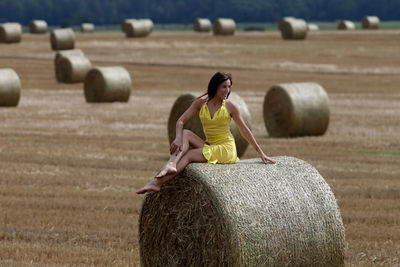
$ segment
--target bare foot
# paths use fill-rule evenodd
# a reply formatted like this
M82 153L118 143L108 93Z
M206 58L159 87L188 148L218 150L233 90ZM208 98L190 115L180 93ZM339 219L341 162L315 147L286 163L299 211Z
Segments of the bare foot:
M177 171L176 166L177 165L172 162L167 162L159 173L159 174L156 175L155 178L159 178L163 177L168 174L176 173Z
M159 192L161 188L159 184L158 184L156 179L154 179L148 183L142 188L136 191L137 194L143 194L149 191L158 192Z

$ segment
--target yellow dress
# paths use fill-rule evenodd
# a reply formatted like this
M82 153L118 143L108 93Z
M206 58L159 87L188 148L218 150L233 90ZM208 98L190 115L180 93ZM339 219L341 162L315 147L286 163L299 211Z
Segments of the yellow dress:
M199 116L202 123L204 132L206 137L206 143L203 148L202 153L209 163L219 163L228 164L237 162L240 159L237 156L235 141L230 131L230 127L231 117L225 105L225 100L223 100L221 107L217 110L212 119L210 112L208 108L208 99L200 109Z

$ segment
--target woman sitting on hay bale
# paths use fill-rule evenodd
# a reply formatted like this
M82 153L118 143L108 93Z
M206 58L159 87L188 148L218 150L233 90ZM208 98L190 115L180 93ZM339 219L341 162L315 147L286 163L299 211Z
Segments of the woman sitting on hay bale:
M176 137L170 147L170 158L156 177L136 193L143 194L149 191L159 192L163 184L169 181L182 172L187 165L192 162L202 162L228 164L236 163L239 159L236 152L236 147L234 139L230 131L230 122L232 117L239 128L241 134L256 150L264 163L275 163L272 159L265 155L257 143L252 133L243 120L237 105L227 99L231 91L232 81L232 75L222 72L217 72L210 80L207 93L195 99L191 105L182 115L178 120L176 124ZM189 130L183 129L184 124L198 112L206 137L206 142Z

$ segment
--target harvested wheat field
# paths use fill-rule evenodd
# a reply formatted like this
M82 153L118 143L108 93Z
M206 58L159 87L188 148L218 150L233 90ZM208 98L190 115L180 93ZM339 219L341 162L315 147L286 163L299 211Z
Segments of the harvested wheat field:
M218 36L188 32L153 32L148 38L128 39L121 33L76 34L75 48L81 49L94 66L122 66L131 74L132 90L128 103L86 103L82 84L60 84L56 82L53 59L55 52L51 50L49 34L39 35L23 34L21 42L16 44L0 44L0 68L13 68L21 80L21 97L17 107L0 107L0 266L58 266L81 265L136 266L140 264L138 237L138 219L143 197L134 192L152 178L167 159L169 148L167 124L170 110L177 97L186 92L204 91L211 76L219 69L233 74L233 90L245 100L252 117L252 132L267 155L296 157L306 161L316 168L330 185L339 205L345 228L346 240L345 262L347 266L400 266L400 31L378 30L350 32L330 31L309 32L305 41L283 41L279 32L236 32L234 36ZM263 103L266 92L276 83L317 82L327 91L330 103L330 119L328 129L323 136L289 138L270 138L264 125ZM257 153L249 145L242 159L257 158Z

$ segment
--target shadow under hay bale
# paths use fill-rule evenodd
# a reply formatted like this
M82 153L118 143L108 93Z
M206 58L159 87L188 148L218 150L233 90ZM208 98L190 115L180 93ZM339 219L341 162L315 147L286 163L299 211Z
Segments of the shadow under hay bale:
M338 24L338 30L355 30L355 26L354 22L346 20L341 20Z
M84 82L86 76L89 71L92 67L90 60L83 56L71 55L73 56L63 56L56 61L56 65L55 69L57 81L61 83L73 83Z
M125 30L126 37L130 38L135 37L144 37L148 36L152 32L154 25L152 21L148 19L144 19L140 20L131 20L127 22L126 21Z
M0 24L0 43L19 43L21 40L22 32L22 28L21 24L17 23L2 23L4 24Z
M48 26L46 21L42 20L32 20L29 25L29 32L32 34L40 34L47 33Z
M80 26L80 32L83 33L93 33L95 29L95 27L93 23L82 23Z
M176 123L180 116L189 108L192 103L193 99L201 95L201 93L190 93L179 96L174 103L171 109L168 121L168 133L169 143L171 144L174 140L176 136ZM242 157L248 147L248 143L241 135L239 129L236 124L232 119L230 127L230 130L235 140L236 148L238 157ZM229 101L230 100L238 105L242 117L247 126L251 129L251 115L245 102L239 95L234 92L232 92L229 97ZM199 118L198 111L190 120L185 123L184 128L190 130L204 140L206 139L201 122Z
M379 29L380 19L376 16L366 16L361 20L363 29Z
M302 19L287 19L282 22L281 29L281 35L284 40L301 40L306 38L307 34L307 23Z
M71 28L68 28L64 29L56 29L51 32L50 38L51 46L52 50L67 50L74 49L75 39L75 35L72 29Z
M194 21L193 28L195 32L210 32L212 27L211 25L211 21L209 19L205 18L198 18Z
M215 20L213 24L213 31L214 35L234 35L236 28L236 24L234 20L229 18L219 18Z
M270 136L275 137L288 137L312 135L323 135L326 131L328 127L330 114L329 107L329 101L327 93L318 83L296 83L280 84L272 86L267 93L264 100L264 110L263 110L265 126Z
M19 77L16 72L12 69L4 68L5 69L0 69L0 106L4 107L8 107L17 106L19 102L20 98L21 89L21 85Z
M84 83L84 92L85 98L88 103L109 102L128 102L129 100L132 85L131 84L131 80L129 72L123 67L116 66L114 67L96 67L90 70L86 76Z
M263 164L260 159L243 160L235 164L217 164L193 163L188 165L182 174L163 186L159 193L149 193L145 196L139 218L139 243L141 266L344 266L344 256L345 240L344 229L339 209L334 196L329 186L315 168L303 161L292 157L275 157L276 164Z

